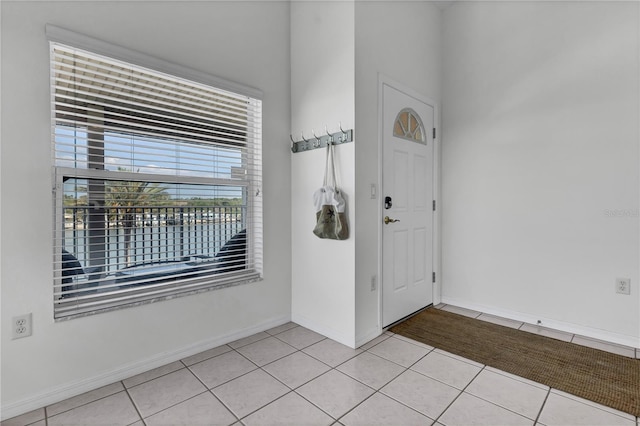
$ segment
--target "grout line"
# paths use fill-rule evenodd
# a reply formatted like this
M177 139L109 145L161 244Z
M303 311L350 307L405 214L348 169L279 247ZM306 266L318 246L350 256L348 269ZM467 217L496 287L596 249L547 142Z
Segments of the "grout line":
M480 370L459 393L451 402L434 421L434 423L438 423L440 418L444 415L459 398L462 394L464 394L466 390L475 379L485 370L486 366L485 364Z
M534 425L537 424L548 399L551 394L551 387L549 387L549 389L541 406L537 416L536 415L536 419L534 421Z
M628 416L634 417L633 414L611 407L599 403L555 388L551 388L550 392L561 398L568 399L576 403L587 406L594 409L628 420Z
M228 410L231 414L233 416L236 418L236 421L240 421L240 420L236 414L228 407L227 406L212 390L213 389L208 389L207 392L211 394L216 400L220 402L220 404Z
M146 426L146 422L139 409L137 405L130 394L128 390L122 381L121 382L123 387L126 394L137 413L140 419L143 423Z
M376 391L370 395L362 401L356 405L340 416L335 419L337 423L338 422L352 412L366 401L370 399L378 393L380 392Z
M327 415L332 419L334 420L334 424L340 418L343 416L337 418L330 414L313 402L308 399L303 395L296 391L303 385L291 391L318 409L322 412ZM322 373L325 374L327 373Z
M240 419L236 413L226 404L221 399L216 396L212 389L210 389L206 391L209 393L220 402L225 409L227 409L236 420L237 421L233 423L240 422Z
M78 405L55 414L50 417L54 417L62 414L93 403L107 398L115 395L127 389L121 381L117 382L114 382L108 385L103 386L90 391L85 392L50 405L48 407L55 405L68 400L68 399L72 399L95 391L104 387L110 386L115 384L120 383L124 389L100 397ZM45 416L49 417L46 410L47 406L45 406Z
M384 384L378 389L376 389L365 383L345 373L342 373L353 379L374 390L374 393L355 406L342 416L336 420L338 421L363 403L377 394L390 399L419 414L431 420L435 420L423 413L401 401L391 396L381 392L382 389L402 375L409 371L419 374L425 377L428 377L410 368L412 367L434 350L435 349L431 349L423 356L413 363L410 367L406 367L395 362L380 356L374 353L368 353L371 355L392 363L405 369ZM368 352L368 350L363 352Z
M142 373L140 373L130 377L128 377L120 381L125 390L134 388L152 381L166 376L181 370L188 367L180 360L179 361L175 361L147 371ZM139 375L145 374L151 371L162 368L168 365L175 363L176 362L182 363L183 367L177 369L160 375L143 381L132 386L127 387L124 383L124 381L130 379Z
M225 407L236 419L236 421L240 419L231 411L229 407L226 406L223 401L219 399L212 390L192 371L187 367L187 368L192 375L205 387L206 391L195 396L191 398L193 398L208 392ZM251 370L254 371L256 370Z
M250 416L259 411L278 400L282 399L285 396L291 393L291 389L290 391L272 400L261 406L241 417L232 411L230 407L228 407L229 411L236 417L237 421L241 422L243 424L242 420L245 419Z

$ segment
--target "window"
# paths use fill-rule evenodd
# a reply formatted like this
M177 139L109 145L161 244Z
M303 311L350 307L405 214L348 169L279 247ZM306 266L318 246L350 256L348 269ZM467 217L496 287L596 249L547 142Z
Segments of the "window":
M393 134L395 136L415 142L426 144L425 133L424 127L420 118L416 112L410 108L405 108L399 112L394 123Z
M262 260L261 159L261 101L257 98L214 87L51 41L52 119L55 218L54 253L54 315L57 320L257 280L261 277Z

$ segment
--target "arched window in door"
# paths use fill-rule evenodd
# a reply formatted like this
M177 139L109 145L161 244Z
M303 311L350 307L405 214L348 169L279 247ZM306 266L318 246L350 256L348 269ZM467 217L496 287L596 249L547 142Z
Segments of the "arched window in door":
M424 144L426 144L425 130L422 121L416 112L410 108L405 108L400 111L396 117L393 129L393 135L397 137Z

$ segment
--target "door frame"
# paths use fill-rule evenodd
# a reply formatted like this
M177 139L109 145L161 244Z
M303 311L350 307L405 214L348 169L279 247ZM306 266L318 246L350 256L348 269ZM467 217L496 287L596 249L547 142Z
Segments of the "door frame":
M382 266L383 244L382 238L384 209L382 201L383 193L383 151L384 147L383 120L384 107L383 102L383 89L385 85L389 86L410 96L432 107L434 111L433 123L436 129L436 136L433 140L434 144L433 161L433 197L436 202L436 209L433 215L433 269L436 274L436 281L433 285L432 292L433 305L435 306L441 303L441 217L440 212L442 207L440 202L441 186L440 174L441 158L440 140L442 135L438 103L409 87L398 82L379 72L378 77L378 173L378 199L377 220L378 226L377 230L378 236L378 268L377 272L378 280L378 327L381 334L383 330L382 323L383 284Z

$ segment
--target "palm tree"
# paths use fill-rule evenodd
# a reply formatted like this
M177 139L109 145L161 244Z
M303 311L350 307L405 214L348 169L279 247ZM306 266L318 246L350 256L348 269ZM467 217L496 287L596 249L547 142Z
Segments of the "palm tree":
M138 181L116 181L107 183L106 194L106 206L116 209L116 219L121 223L124 230L124 240L125 266L130 266L131 262L130 250L131 246L131 234L136 225L136 213L140 213L144 207L148 207L153 205L157 205L162 201L166 201L169 197L164 187L157 183L144 182Z

